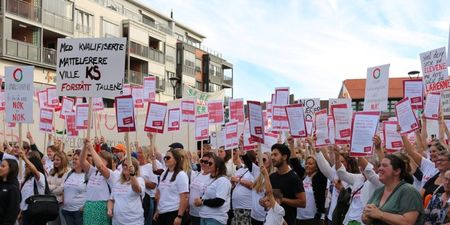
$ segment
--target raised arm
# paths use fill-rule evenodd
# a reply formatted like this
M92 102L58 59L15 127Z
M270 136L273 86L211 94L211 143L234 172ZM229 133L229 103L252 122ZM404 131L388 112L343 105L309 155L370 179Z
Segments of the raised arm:
M86 138L82 141L84 141L84 144L82 150L80 154L80 164L83 169L84 172L87 173L88 173L91 166L89 162L87 160L88 150L90 143L90 141Z
M427 140L428 136L427 129L427 119L423 117L422 118L422 124L421 135L423 147L426 149L428 147L427 144L428 143Z
M105 178L105 179L109 179L111 174L110 175L110 171L107 167L103 162L99 155L97 154L92 145L89 144L87 147L90 154L92 155L93 161L97 168L100 172Z
M24 153L23 149L20 149L19 151L19 155L24 161L30 170L34 177L36 181L39 181L40 179L40 174L41 174L35 166L26 156L25 151Z

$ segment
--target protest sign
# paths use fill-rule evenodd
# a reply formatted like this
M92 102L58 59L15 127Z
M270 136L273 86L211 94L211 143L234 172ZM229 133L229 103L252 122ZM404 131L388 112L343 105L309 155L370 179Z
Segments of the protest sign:
M299 104L292 104L285 107L288 123L288 125L290 129L290 133L293 138L299 138L306 137L307 133L305 119L303 105Z
M277 131L275 132L281 131L285 131L289 130L289 126L288 119L286 113L285 106L281 106L275 105L273 107L272 126L272 131Z
M319 111L320 111L321 108L320 103L320 98L311 98L309 99L300 99L299 102L300 103L304 106L305 116L306 120L312 121L314 118L314 114Z
M351 136L352 110L350 107L349 109L347 104L338 104L330 106L332 111L331 114L333 118L334 122L335 134L335 140L336 144L348 144L350 141Z
M44 108L47 107L47 90L43 90L41 91L37 91L36 93L38 101L38 104L40 108Z
M155 101L156 91L156 77L152 76L148 76L150 77L145 77L143 83L143 97L145 102L150 102Z
M225 127L221 127L221 129L216 131L211 132L210 137L211 137L210 140L211 147L214 149L218 149L221 147L225 147Z
M89 105L84 103L76 105L76 121L75 123L76 129L81 130L89 129L88 128L88 121Z
M330 142L330 144L335 144L335 133L334 120L332 116L328 116L327 120L328 130L328 134Z
M222 124L224 121L224 112L223 101L221 100L211 100L207 102L208 111L209 119L209 124L213 125L218 124Z
M119 133L124 132L131 132L136 131L135 119L134 110L133 99L131 95L128 95L124 96L116 96L115 99L116 120L117 126L117 130Z
M376 133L380 116L380 112L366 112L355 112L353 117L352 124L352 132L350 150L350 156L368 156L373 154L373 137Z
M274 144L278 143L278 134L270 132L266 132L264 135L264 142L265 143L261 144L261 152L271 152L271 148Z
M195 101L193 100L181 100L181 113L182 122L194 123L195 121Z
M308 136L312 136L314 131L314 122L311 120L305 120L306 128L307 130L307 134Z
M426 97L426 102L423 116L428 119L434 120L438 120L439 119L440 101L440 93L428 93Z
M5 94L6 122L33 123L33 98L34 90L33 77L33 73L34 67L30 66L24 66L22 67L5 67Z
M352 103L350 98L330 98L328 104L328 113L331 114L332 112L331 110L331 106L339 104L346 104L347 106L347 108L352 109Z
M449 90L441 92L441 111L443 116L450 116L450 91Z
M47 107L54 108L58 106L59 105L59 101L58 97L56 93L56 88L54 87L50 87L46 89L47 93Z
M250 133L249 121L247 118L244 123L244 127L243 138L244 150L248 151L253 150L257 148L257 143L252 140Z
M272 101L273 106L284 106L289 104L289 87L280 87L275 89L275 97L274 101Z
M388 98L389 76L389 70L390 64L373 67L367 69L367 76L365 89L364 106L364 111L387 111Z
M134 103L134 107L139 108L143 108L144 106L143 91L143 87L141 86L133 86L131 90L132 94L132 96Z
M62 100L62 105L60 113L60 118L64 119L65 115L69 112L73 112L73 109L75 104L75 100L73 98L69 98L64 96Z
M315 133L316 137L315 144L316 147L321 147L326 146L330 144L330 142L328 134L328 124L327 117L328 119L327 111L328 110L324 109L317 112L316 111L315 118Z
M252 140L260 143L264 143L264 124L262 112L262 107L260 102L252 101L247 101L249 120L250 133Z
M229 119L238 121L239 123L243 123L244 121L244 102L242 98L240 99L229 99Z
M208 139L209 137L209 117L208 113L206 113L204 114L196 115L195 118L195 140L199 141Z
M409 98L404 98L395 105L395 110L398 123L401 129L400 133L403 135L414 131L420 128L419 123L415 114L412 108Z
M76 97L75 100L75 106L81 104L83 104L83 98L81 97Z
M388 152L392 153L398 151L400 151L403 146L403 142L401 136L397 131L398 122L396 121L384 121L383 124L383 134L385 146L385 148Z
M96 97L99 96L113 98L122 94L125 66L126 38L59 38L57 45L57 63L56 67L58 79L56 85L58 96Z
M237 148L239 143L238 126L238 121L231 121L233 122L228 122L225 126L225 149L232 149Z
M149 132L159 133L163 133L164 129L165 117L167 109L167 103L153 102L149 102L147 110L147 114L146 119L144 131Z
M180 130L180 108L173 108L168 110L168 131L176 131Z
M51 133L52 133L53 129L53 109L45 108L41 108L40 111L40 117L39 130L44 132Z
M104 105L103 100L101 97L96 97L94 98L93 99L93 110L96 111L100 111L104 109Z
M5 93L4 91L0 91L0 111L6 110L5 109Z
M403 98L409 97L408 98L410 99L412 108L415 109L423 109L423 98L424 100L423 91L423 84L422 79L418 79L414 80L404 80L403 83Z
M436 92L440 92L449 89L448 71L447 66L446 51L444 46L440 48L436 49L422 53L420 55L422 70L425 92L425 93Z
M76 127L76 112L67 112L65 115L65 121L67 129L67 135L70 137L74 137L78 136L78 131Z

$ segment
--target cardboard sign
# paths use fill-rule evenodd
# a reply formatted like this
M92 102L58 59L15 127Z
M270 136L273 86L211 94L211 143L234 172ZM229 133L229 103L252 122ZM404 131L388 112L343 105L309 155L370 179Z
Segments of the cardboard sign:
M59 101L58 97L56 93L56 88L54 87L50 87L46 89L47 93L47 107L54 108L58 106L59 105Z
M290 133L293 138L300 138L305 137L307 136L307 132L304 113L303 106L304 105L298 104L292 104L285 107L288 123L289 123Z
M284 106L289 104L289 87L280 87L275 89L275 98L272 102L274 106Z
M44 132L51 133L52 133L53 129L53 109L45 108L41 108L40 111L40 117L39 130Z
M147 114L146 119L144 131L149 132L159 133L163 133L164 131L165 117L167 110L167 103L153 102L149 102L147 110Z
M315 131L316 137L315 146L317 147L321 147L326 146L330 144L330 142L328 134L328 118L327 111L328 110L324 109L317 112L316 111L315 118Z
M182 100L181 103L181 114L182 122L194 123L195 121L195 101L191 100Z
M420 128L419 123L415 114L412 108L409 98L405 98L398 102L395 106L395 110L398 123L400 125L401 129L401 135L405 134L410 133Z
M300 99L299 102L300 103L304 106L305 116L306 120L308 121L312 121L316 112L320 111L321 108L320 103L320 98L311 98L307 99Z
M150 77L145 77L143 83L143 97L145 102L151 102L155 101L156 95L156 77L152 76L148 76Z
M273 106L272 126L272 130L275 131L287 131L289 130L289 126L288 119L286 113L285 106Z
M352 132L350 150L350 156L368 156L373 155L374 146L373 145L373 137L376 133L380 116L380 112L366 112L355 112L353 116L352 125Z
M88 118L89 104L83 103L81 104L76 105L76 120L75 125L77 130L83 130L88 129Z
M60 96L94 97L99 96L113 98L122 94L124 74L125 68L126 38L58 38L57 49L57 63L56 67L57 73L57 84L56 82L57 94Z
M223 124L224 122L224 112L223 101L221 100L212 100L207 102L208 111L209 117L209 122L211 125L216 124Z
M440 99L440 93L428 93L426 98L426 102L423 116L428 119L434 120L438 120L439 119Z
M244 117L244 103L243 99L229 99L229 119L238 121L239 123L243 123L245 118Z
M131 132L136 131L135 119L134 110L133 99L131 95L126 95L128 96L119 96L115 97L115 103L116 119L118 132Z
M248 151L253 150L257 148L257 143L252 140L250 133L249 121L247 118L244 123L244 130L243 134L244 150Z
M249 114L249 121L250 133L252 140L260 143L264 143L264 125L262 111L262 107L260 102L252 101L247 101L247 103Z
M104 109L104 105L103 100L101 97L97 97L93 98L93 111L100 111Z
M385 64L387 65L383 65L370 68L367 69L367 75L365 91L364 104L364 111L387 111L388 98L389 76L389 70L390 64Z
M403 146L403 142L401 136L397 131L398 122L396 121L384 121L383 124L383 135L384 139L385 147L386 150L391 153L395 152L400 151Z
M423 109L423 98L424 100L423 91L423 83L421 79L418 79L414 80L404 80L403 83L403 98L409 97L408 98L410 99L412 108L415 109Z
M33 73L34 67L30 66L24 66L22 67L5 67L5 96L6 122L33 123L33 98L34 90L33 77Z
M202 114L198 115L195 116L195 140L198 141L205 140L209 138L209 116L206 112L206 114Z
M336 145L337 144L349 144L350 142L351 135L352 115L352 110L350 107L349 109L347 104L335 104L337 105L332 105L331 110L332 110L331 115L334 121L335 135L334 133Z
M225 126L225 149L232 149L237 148L239 143L238 128L238 121L231 121L233 122L228 122Z
M60 118L64 119L66 114L72 112L75 104L75 99L66 97L64 96L62 100L62 104L60 114Z
M168 131L176 131L180 130L180 108L173 108L168 110Z
M444 46L440 48L425 52L420 54L421 63L422 67L422 72L425 89L425 93L436 92L441 92L449 89L448 71L447 66L446 51Z

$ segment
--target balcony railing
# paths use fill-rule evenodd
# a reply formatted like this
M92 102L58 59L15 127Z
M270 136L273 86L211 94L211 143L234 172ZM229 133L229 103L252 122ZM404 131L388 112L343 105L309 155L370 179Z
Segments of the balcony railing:
M43 10L43 23L48 26L52 27L67 33L73 34L73 21L70 20L66 18L55 14L46 10Z
M22 42L16 40L6 39L6 49L5 54L11 56L21 58L27 60L38 62L40 62L40 48L31 44L26 43Z
M149 48L148 54L149 52L149 56L148 58L154 61L158 62L162 64L164 64L165 60L165 58L163 57L165 57L163 52L158 51L151 48Z
M224 84L225 84L231 87L233 86L233 79L232 77L224 76L223 83Z
M142 85L143 85L143 79L148 76L148 74L139 72L137 71L133 71L131 70L128 77L127 76L126 82L131 84Z
M41 21L41 11L40 7L36 6L33 5L27 2L19 0L7 0L7 5L6 10L7 12L27 19L39 22Z
M76 24L75 26L75 30L80 33L85 34L87 36L93 36L92 27L87 26L80 24Z
M130 52L137 55L147 58L148 58L148 47L138 44L134 42L130 42Z
M51 65L56 66L57 52L55 49L52 49L43 47L42 50L42 59L43 63Z

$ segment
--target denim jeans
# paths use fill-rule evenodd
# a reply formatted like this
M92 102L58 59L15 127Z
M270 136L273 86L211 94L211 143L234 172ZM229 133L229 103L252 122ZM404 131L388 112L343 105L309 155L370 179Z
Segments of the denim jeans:
M154 198L150 198L150 197L144 201L144 204L147 204L148 208L146 213L148 213L144 216L145 218L145 220L144 225L152 225L153 218L154 212Z
M211 218L201 218L200 220L200 224L203 225L225 225L216 220Z
M70 211L62 210L62 214L64 217L65 221L67 225L83 225L83 212L81 211Z

